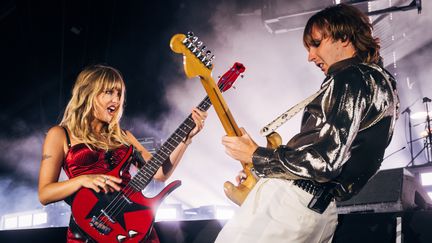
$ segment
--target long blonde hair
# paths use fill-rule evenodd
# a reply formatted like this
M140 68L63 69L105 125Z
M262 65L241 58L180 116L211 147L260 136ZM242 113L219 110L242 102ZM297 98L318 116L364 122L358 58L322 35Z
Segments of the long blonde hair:
M72 134L72 136L92 149L99 148L108 150L128 143L126 133L120 127L120 121L124 108L125 92L125 86L122 75L119 71L112 67L101 65L95 65L86 68L78 75L72 91L72 96L65 110L60 126L67 127ZM120 95L120 104L119 108L115 113L113 119L107 124L103 125L100 135L106 139L106 141L101 141L92 130L91 123L95 118L94 114L96 97L103 92L114 89L118 90Z

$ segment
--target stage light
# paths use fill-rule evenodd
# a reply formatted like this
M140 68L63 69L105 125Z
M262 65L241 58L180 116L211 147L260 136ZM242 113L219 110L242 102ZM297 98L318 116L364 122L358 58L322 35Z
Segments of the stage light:
M432 185L432 172L428 172L426 173L420 173L421 183L423 186L427 186Z
M4 221L3 229L13 229L17 228L18 224L18 218L17 216L5 217L4 215L3 219Z
M48 219L47 213L45 212L39 212L41 213L37 213L33 214L33 226L39 225L47 223Z
M28 227L32 226L32 214L24 214L19 216L18 217L18 228L21 228Z
M235 212L233 208L223 208L217 207L216 209L215 218L218 219L228 219L232 218Z
M235 211L234 207L229 206L211 205L206 205L208 206L203 206L196 208L188 209L184 211L185 218L190 219L197 219L201 220L206 219L215 219L224 220L229 219L234 215Z
M41 226L48 223L48 213L42 210L34 210L32 211L27 211L10 214L3 215L0 222L2 222L0 226L0 229L8 229L29 228L33 228L36 226L40 227Z
M156 213L155 219L156 221L171 220L179 219L182 217L181 210L182 212L181 205L179 204L167 204L169 205L164 205L160 206Z

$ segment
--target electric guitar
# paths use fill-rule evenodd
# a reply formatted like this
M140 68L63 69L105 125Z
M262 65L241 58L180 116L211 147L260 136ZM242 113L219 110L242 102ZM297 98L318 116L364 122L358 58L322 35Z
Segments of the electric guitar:
M147 163L142 166L133 178L118 192L106 193L99 193L87 188L81 188L76 194L73 199L71 207L72 215L80 230L84 232L89 239L97 242L112 243L125 242L129 243L144 241L149 234L153 225L156 211L161 202L168 194L181 185L179 180L173 181L162 190L159 194L152 198L144 197L141 191L148 185L157 171L168 158L172 152L188 135L195 126L195 124L190 114L184 121L158 150ZM218 83L219 89L223 92L229 89L238 77L244 70L243 64L235 63L232 68L221 77ZM119 177L124 169L128 168L134 153L132 145L130 146L127 153L117 166L107 174ZM206 111L211 106L211 102L208 96L202 100L198 106L199 110Z
M212 72L213 66L212 62L214 58L209 51L205 51L203 44L193 33L189 32L187 36L183 34L177 34L172 37L170 43L172 51L183 55L183 63L186 76L190 78L195 77L199 77L204 88L213 105L218 116L228 136L241 136L242 134L233 117L225 101L215 83L212 77ZM224 192L229 199L238 205L241 205L250 191L256 183L256 180L251 171L251 166L244 163L242 163L243 169L248 177L237 186L228 181L224 183Z

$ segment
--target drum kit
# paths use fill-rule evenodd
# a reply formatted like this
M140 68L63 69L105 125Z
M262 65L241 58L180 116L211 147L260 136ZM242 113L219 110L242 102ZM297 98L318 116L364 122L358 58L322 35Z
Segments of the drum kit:
M418 112L411 114L409 107L405 109L402 113L403 114L405 113L409 115L409 133L410 139L409 143L411 159L407 166L414 165L414 161L421 153L425 153L427 163L432 163L432 156L431 152L432 140L432 126L431 128L432 111L429 111L428 103L432 102L428 97L424 97L423 102L425 106L426 111ZM420 125L424 125L424 129L420 133L419 138L412 140L412 128L418 126L422 126ZM423 147L415 156L413 153L413 143L419 140L423 140ZM416 120L425 119L421 122L413 125L411 123L411 119Z

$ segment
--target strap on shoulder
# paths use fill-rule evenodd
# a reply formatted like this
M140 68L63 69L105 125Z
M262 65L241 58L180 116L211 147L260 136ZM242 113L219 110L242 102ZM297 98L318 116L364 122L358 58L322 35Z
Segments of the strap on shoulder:
M71 143L68 131L65 127L62 126L63 130L64 129L67 141L68 148L72 147L71 146Z

